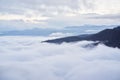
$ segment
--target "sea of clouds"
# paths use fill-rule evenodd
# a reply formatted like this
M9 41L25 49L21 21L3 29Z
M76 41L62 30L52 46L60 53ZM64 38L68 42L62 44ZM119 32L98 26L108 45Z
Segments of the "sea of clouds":
M49 38L39 37L17 37L19 36L14 37L10 36L9 37L5 36L7 37L0 37L0 80L120 80L120 49L116 48L111 48L101 44L95 47L89 47L85 48L84 46L94 42L89 41L85 41L74 43L65 43L58 45L59 44L42 43L40 42Z

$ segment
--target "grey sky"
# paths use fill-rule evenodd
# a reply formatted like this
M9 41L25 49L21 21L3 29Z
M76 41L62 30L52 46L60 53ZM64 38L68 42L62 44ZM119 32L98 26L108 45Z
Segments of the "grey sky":
M67 26L75 25L75 26L87 24L103 25L104 24L120 24L120 5L120 0L0 0L0 28L8 28L6 27L12 28L23 29L36 27L43 28L61 28Z

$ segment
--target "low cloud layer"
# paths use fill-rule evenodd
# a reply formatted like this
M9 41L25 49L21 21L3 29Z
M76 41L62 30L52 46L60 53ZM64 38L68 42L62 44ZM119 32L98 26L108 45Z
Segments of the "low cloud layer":
M84 46L93 42L84 41L76 43L64 43L60 45L45 43L41 43L41 41L46 39L47 38L33 37L0 37L0 80L120 80L120 75L119 77L120 71L120 49L107 47L102 44L101 44L96 47L90 48L91 47L85 48L84 47Z

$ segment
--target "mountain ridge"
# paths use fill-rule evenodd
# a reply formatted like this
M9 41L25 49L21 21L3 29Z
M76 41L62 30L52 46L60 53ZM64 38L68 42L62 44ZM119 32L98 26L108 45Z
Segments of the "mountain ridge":
M54 28L35 28L20 30L16 30L12 29L14 30L2 31L0 29L0 36L48 36L54 33L61 33L66 34L67 33L76 35L80 34L84 34L82 33L87 34L92 33L96 33L100 31L105 29L106 28L112 28L116 26L117 25L105 25L107 26L103 25L105 26L99 25L100 26L94 25L84 25L82 26L68 26L60 29Z
M106 29L99 32L95 34L89 34L74 36L72 36L61 38L50 40L43 41L43 42L54 43L60 44L64 42L68 42L67 43L71 42L84 41L82 40L93 41L99 41L101 43L105 44L107 46L112 47L116 47L120 48L120 26L116 27L112 29Z

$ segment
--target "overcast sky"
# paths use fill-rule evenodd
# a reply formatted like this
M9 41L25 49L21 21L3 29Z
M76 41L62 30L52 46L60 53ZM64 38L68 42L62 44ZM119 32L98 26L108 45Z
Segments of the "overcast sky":
M110 25L111 24L120 24L120 0L0 0L0 29L15 29L13 28L20 29L24 29L37 27L42 28L61 28L67 26L77 26L87 24L103 25L104 24Z

